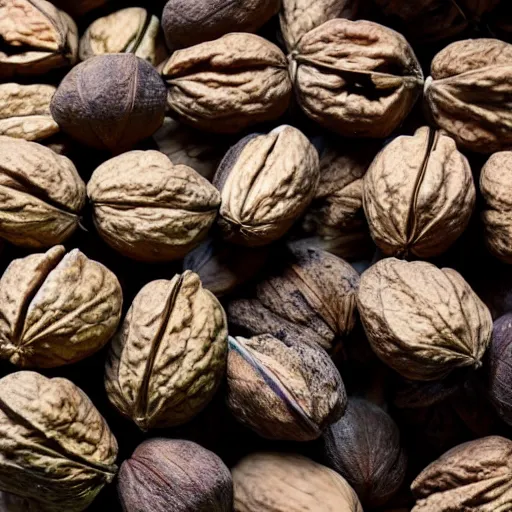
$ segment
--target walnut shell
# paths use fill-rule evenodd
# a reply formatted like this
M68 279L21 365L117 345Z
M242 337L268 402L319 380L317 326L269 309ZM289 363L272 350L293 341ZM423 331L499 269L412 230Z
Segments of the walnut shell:
M93 221L100 235L114 249L131 258L142 261L167 261L181 258L201 242L215 220L220 202L220 195L213 185L189 167L184 165L175 165L164 155L156 150L128 152L107 161L96 169L87 185L87 193L93 208Z
M425 98L434 121L452 137L460 147L476 152L489 153L512 148L512 111L503 100L512 94L512 45L496 39L470 39L452 43L436 55L431 64L431 76L425 81Z
M77 229L80 218L80 212L86 203L85 186L71 160L63 156L59 156L50 149L39 144L9 137L0 136L0 236L16 245L33 248L44 248L63 242Z
M468 225L475 204L475 188L469 163L464 155L458 151L454 140L440 132L423 126L417 130L413 136L399 136L386 146L375 158L364 178L364 209L373 239L385 255L407 256L412 255L421 258L429 258L443 253L462 233Z
M319 159L317 151L302 132L290 126L284 125L271 131L266 135L250 135L244 138L229 150L219 166L212 183L221 191L221 203L218 224L225 239L234 243L250 246L266 245L283 236L312 200L319 180Z
M459 273L449 268L440 269L430 263L417 261L408 262L392 258L386 258L378 262L362 274L357 297L359 313L369 341L374 351L380 359L403 376L412 380L437 380L449 374L453 369L463 367L480 367L483 355L490 341L492 329L492 319L489 310L473 291Z
M49 379L35 372L21 371L0 378L0 430L2 442L0 446L0 490L35 500L40 506L41 512L80 512L86 509L104 485L112 481L118 468L114 465L118 450L117 443L103 418L86 395L69 380L58 378Z
M279 118L286 110L290 100L292 86L288 75L286 58L278 47L266 40L253 34L243 33L231 33L213 41L202 43L186 49L176 51L164 65L162 74L169 87L168 96L168 105L176 119L199 129L221 133L236 133L254 124Z
M234 512L260 512L265 509L275 512L364 512L356 494L345 479L330 469L299 455L276 453L254 453L241 460L232 470L234 489Z
M106 366L105 383L109 399L122 414L131 419L143 430L173 426L185 423L202 410L211 399L224 375L227 355L227 328L224 310L213 294L203 289L199 277L189 270L169 281L163 280L152 281L142 288L135 298L120 329L113 340Z
M322 126L345 136L384 138L391 134L410 112L423 87L423 77L421 68L412 49L402 35L384 26L368 21L352 21L345 19L333 19L305 34L290 55L290 72L295 88L298 103L307 115Z
M19 366L47 368L73 363L89 356L104 346L114 333L120 320L122 304L122 292L118 281L114 274L100 263L89 259L77 249L66 254L64 246L55 246L46 253L30 255L24 258L12 260L0 280L0 356Z

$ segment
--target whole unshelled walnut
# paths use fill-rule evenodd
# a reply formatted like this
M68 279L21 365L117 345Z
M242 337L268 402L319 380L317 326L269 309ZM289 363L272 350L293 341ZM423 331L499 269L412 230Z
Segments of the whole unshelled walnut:
M215 219L220 205L220 195L213 185L187 165L175 165L163 154L157 151L131 151L108 160L96 169L87 185L87 194L93 207L93 221L100 235L114 249L131 258L142 261L167 261L181 258L201 242Z
M340 418L345 409L347 399L341 376L329 356L322 348L301 343L287 344L270 335L260 335L249 339L229 337L229 348L227 370L227 402L231 411L236 418L265 438L284 440L306 441L318 438L327 426Z
M16 245L33 248L49 247L63 242L77 229L80 218L80 212L85 204L86 197L84 184L71 160L54 152L48 148L36 143L10 137L0 136L0 236Z
M376 263L362 274L357 297L359 313L369 341L374 351L383 362L408 379L429 381L443 378L456 368L469 367L477 368L481 366L481 360L490 341L492 330L492 318L488 309L457 271L447 268L440 269L432 264L420 261L408 262L392 258L386 258Z
M411 490L418 500L411 512L449 512L453 511L482 512L510 511L512 504L512 441L498 436L489 436L458 445L447 452L421 472L411 485Z
M55 246L46 253L30 255L24 258L12 260L0 280L0 356L18 366L48 368L76 362L94 353L104 346L115 332L121 316L122 300L122 291L116 276L100 263L89 259L76 248L67 254L63 246Z
M156 438L144 442L138 446L130 458L124 461L120 469L118 479L118 493L124 512L231 512L233 504L233 486L230 471L216 454L191 441Z
M163 66L162 74L169 87L167 100L173 116L180 121L203 130L221 133L235 133L257 123L277 119L287 110L291 95L292 87L288 73L286 58L278 47L259 36L247 33L232 33L212 41L174 52L170 58Z
M0 381L0 489L34 501L41 512L80 512L86 509L104 485L112 481L117 471L115 464L118 448L117 443L106 422L83 391L68 380L60 378L49 379L35 372L21 371L3 377Z
M202 287L199 277L189 270L169 281L163 280L152 281L142 288L135 298L120 329L113 340L106 366L105 384L109 399L122 414L131 419L143 430L173 426L185 423L202 410L212 398L224 375L227 355L227 329L225 311L212 293Z
M45 0L0 0L0 40L2 44L0 51L0 80L15 76L38 75L43 74L53 69L74 65L77 59L78 33L75 23L65 12L61 11L49 2Z
M364 512L357 495L344 478L332 470L300 455L279 453L254 453L241 460L232 470L234 489L234 512L260 512L265 509L275 512Z
M131 54L107 54L91 58L74 67L61 83L51 102L51 113L63 131L81 143L100 149L106 149L119 153L125 151L141 140L152 135L162 124L165 112L166 94L165 86L158 73L151 64Z
M468 39L450 44L435 56L431 65L431 76L425 81L425 98L434 121L452 137L460 147L476 152L491 153L512 148L512 111L504 100L512 95L512 45L496 39Z
M414 135L397 137L378 154L364 177L364 208L372 237L385 255L407 256L412 255L422 258L427 258L441 254L462 234L470 220L475 201L475 188L469 163L464 155L458 151L454 140L441 132L424 127L417 129Z
M421 68L412 49L402 35L386 27L370 21L352 21L345 19L333 19L306 33L290 55L290 73L299 105L309 117L324 127L345 136L384 138L391 134L410 112L423 87L423 77Z
M252 246L266 245L283 236L312 200L319 180L319 159L317 151L304 134L294 127L283 125L271 131L266 135L253 134L244 138L230 149L220 164L212 183L220 190L221 196L220 214L218 224L226 240L243 245Z

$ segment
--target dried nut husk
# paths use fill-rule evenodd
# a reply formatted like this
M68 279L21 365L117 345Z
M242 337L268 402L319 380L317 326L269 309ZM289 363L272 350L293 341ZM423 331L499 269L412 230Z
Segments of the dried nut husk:
M295 88L298 103L307 115L322 126L345 136L384 138L391 134L410 112L423 87L423 77L421 68L412 49L403 36L388 28L370 21L352 21L345 19L333 19L305 34L290 55L290 72Z
M431 76L425 81L425 99L434 121L452 137L461 148L482 153L491 153L512 148L512 110L504 99L512 96L512 45L496 39L484 39L460 40L449 45L435 56L431 65Z
M359 312L369 341L374 351L383 362L408 379L428 381L443 378L456 368L467 367L480 368L483 355L490 341L492 329L491 313L458 272L449 268L440 269L430 263L418 261L408 262L392 258L386 258L376 263L362 274L357 299Z
M244 138L230 149L220 164L212 183L221 191L221 203L218 224L225 239L231 242L248 246L266 245L282 237L306 208L313 198L319 179L319 161L318 152L304 134L294 127L283 125L271 131L266 135L253 134Z
M156 438L144 442L138 446L130 458L124 461L120 468L117 485L119 498L124 512L161 511L184 512L232 512L233 494L233 485L230 471L216 454L191 441Z
M308 345L303 343L287 344L270 335L261 335L248 339L241 337L229 337L229 348L227 368L227 402L231 411L236 418L265 438L295 441L308 441L318 438L326 427L340 418L344 412L347 400L344 386L340 374L329 356L321 347Z
M0 236L16 245L33 248L49 247L64 241L76 230L80 219L80 212L86 203L85 186L72 162L66 157L58 155L48 148L36 143L4 136L0 136Z
M115 464L118 448L117 443L106 422L83 391L67 379L57 378L51 379L31 371L19 371L3 377L0 381L0 429L2 441L0 445L0 490L35 500L40 507L41 512L80 512L86 509L104 485L112 481L117 471Z
M113 340L106 366L105 383L109 399L122 414L131 419L143 430L173 426L185 423L202 410L212 398L224 375L227 356L227 324L224 310L213 294L202 287L199 277L194 272L186 271L170 280L152 281L142 288L135 298L120 329Z
M470 165L465 156L458 151L454 140L442 132L423 127L417 130L413 136L399 136L386 146L375 158L364 178L364 209L373 240L386 256L415 256L421 258L429 258L444 253L467 227L473 211L476 194Z
M512 263L512 162L512 151L504 151L493 154L487 161L483 167L480 176L480 189L486 204L485 208L482 213L486 245L492 254L506 263Z
M152 135L161 125L165 116L166 91L165 86L158 73L151 64L130 53L100 55L89 59L75 66L60 84L51 102L51 113L63 131L81 143L100 149L106 149L119 153L125 151L141 140Z
M326 464L342 475L353 488L364 506L370 508L385 504L399 489L405 476L407 462L404 451L401 445L399 429L391 417L378 406L365 400L354 398L349 398L347 409L342 418L327 428L324 434Z
M422 471L412 484L411 488L418 501L411 512L447 512L451 511L486 512L505 512L510 510L512 505L512 441L498 436L489 436L459 445L448 451Z
M240 461L232 470L234 489L234 512L261 512L268 509L274 512L364 512L356 494L344 478L332 470L300 455L280 453L253 453Z
M77 62L78 36L78 30L70 16L45 0L0 0L0 38L3 47L0 51L0 80L16 76L39 75L56 68L72 66Z
M161 30L159 19L142 7L132 7L117 11L107 16L96 19L87 29L80 40L79 53L80 59L84 60L99 55L117 53L130 53L156 66L166 59L167 51Z
M22 367L50 368L79 361L102 348L114 334L121 316L122 300L122 291L116 276L100 263L89 259L76 248L66 254L64 246L55 246L45 253L32 255L11 261L0 280L0 357Z
M173 116L178 120L202 130L221 133L237 133L250 126L266 121L277 119L287 110L291 95L292 86L288 75L286 58L278 47L257 35L245 33L230 33L218 39L175 52L163 66L162 74L169 87L167 100Z
M112 247L124 255L140 261L168 261L182 258L203 240L216 217L220 203L220 195L213 185L187 165L175 165L162 153L153 150L143 151L130 151L106 161L94 171L87 185L87 193L93 208L93 221L101 237Z
M354 326L356 311L356 293L359 282L359 276L352 266L343 260L329 253L317 249L290 247L284 255L269 256L274 264L267 274L258 281L247 297L234 299L229 303L227 312L230 326L240 331L247 336L270 334L288 344L301 342L320 346L329 352L335 351Z

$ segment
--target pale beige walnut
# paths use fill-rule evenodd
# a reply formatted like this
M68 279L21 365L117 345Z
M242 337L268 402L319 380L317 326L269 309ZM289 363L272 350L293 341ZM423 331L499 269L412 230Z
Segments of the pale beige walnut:
M0 489L34 501L40 506L23 510L46 512L80 512L86 509L104 485L112 481L117 471L115 464L118 450L117 443L104 419L83 391L68 380L60 378L51 379L34 372L20 371L3 377L0 381L0 431L2 441L0 445Z
M66 66L71 66L77 62L78 40L78 33L76 25L69 15L58 9L47 0L0 0L0 40L2 40L4 49L0 49L0 79L16 76L43 74L53 69Z
M181 258L202 241L215 219L220 202L220 195L213 185L187 165L175 165L163 154L157 151L131 151L109 160L96 169L87 185L87 193L93 208L93 221L100 235L108 244L126 256L143 261L167 261Z
M56 246L45 253L31 255L11 262L0 280L0 356L21 367L50 368L72 363L87 357L102 348L114 334L121 316L122 300L122 291L116 276L100 263L89 259L76 248L67 254L63 246Z
M469 163L465 156L457 150L455 140L443 133L423 126L417 130L413 136L401 136L396 138L377 155L364 178L364 208L372 237L385 255L408 256L413 255L420 258L429 258L443 253L462 234L470 220L475 201L475 188Z
M224 310L213 294L202 287L199 277L194 272L186 271L170 280L159 280L148 283L136 296L121 326L112 343L106 366L105 385L109 399L122 414L131 419L143 430L173 426L185 423L203 409L211 399L224 375L227 355L227 324Z
M436 55L431 64L431 76L425 82L425 98L433 118L438 125L454 138L460 147L476 152L489 153L512 148L512 110L505 99L512 95L512 45L496 39L471 39L452 43Z
M417 501L411 512L450 512L454 511L475 512L507 512L512 510L512 440L497 436L489 436L458 445L447 452L421 472L410 486Z
M156 66L162 62L167 56L167 51L160 27L159 19L142 7L132 7L117 11L107 16L96 19L87 29L80 40L79 53L80 59L84 60L99 55L111 53L132 53Z
M375 353L389 366L408 379L425 381L436 380L446 376L454 369L464 367L478 368L490 340L492 331L492 320L490 312L458 272L448 268L440 269L430 263L418 261L409 262L390 257L376 263L362 274L357 297L358 307L362 322L369 341Z
M212 183L221 191L221 203L218 224L226 240L242 245L253 246L266 245L283 236L312 200L319 180L319 159L317 151L304 134L294 127L283 125L273 130L266 135L249 135L232 147L221 162Z
M290 55L290 71L299 105L309 117L324 127L346 136L383 138L391 134L410 112L423 87L423 77L421 68L412 49L403 36L388 28L370 21L352 21L345 19L333 19L306 33Z
M72 162L66 157L58 155L50 149L39 144L9 137L0 136L0 236L16 245L33 248L49 247L64 241L77 229L80 218L80 212L86 203L85 186Z
M218 39L176 51L163 66L162 74L169 87L168 103L173 115L176 119L199 129L222 133L236 133L254 124L279 118L287 109L290 100L292 86L288 75L286 58L278 47L259 36L247 33L230 33Z
M280 453L254 453L241 460L232 470L234 489L234 512L260 512L264 511L281 512L364 512L356 494L344 478L332 470L300 455Z

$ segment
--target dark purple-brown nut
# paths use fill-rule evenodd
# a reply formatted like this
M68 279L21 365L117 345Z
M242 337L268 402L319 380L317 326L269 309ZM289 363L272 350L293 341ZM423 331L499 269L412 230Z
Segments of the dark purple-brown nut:
M341 419L327 428L324 434L326 464L342 475L354 489L364 507L374 507L384 504L398 491L404 479L407 463L404 451L401 445L399 429L390 416L381 408L365 400L350 397L345 414Z
M119 498L124 512L231 512L233 505L233 485L230 471L216 454L191 441L157 438L144 442L136 448L131 457L123 462L120 468L117 485Z
M329 356L322 348L301 343L287 344L268 334L247 339L240 337L229 337L229 347L227 373L228 386L227 401L231 411L236 418L265 438L295 441L306 441L318 438L326 427L340 418L345 409L347 399L341 376Z
M131 54L108 54L91 58L75 67L62 81L51 102L51 113L63 131L82 143L100 149L107 149L113 152L121 152L125 151L141 140L152 135L160 126L164 119L166 100L166 92L165 85L155 68L147 62Z

